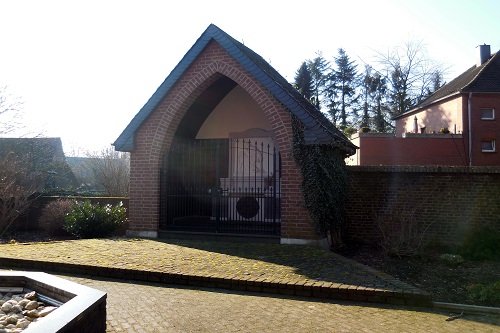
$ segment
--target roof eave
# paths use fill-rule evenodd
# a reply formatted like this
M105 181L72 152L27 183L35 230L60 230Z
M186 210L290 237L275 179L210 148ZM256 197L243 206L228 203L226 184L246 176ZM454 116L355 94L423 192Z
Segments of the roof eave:
M333 131L325 127L317 117L309 112L306 106L302 106L303 100L299 101L285 88L258 64L261 60L265 62L260 56L253 51L243 46L239 46L235 40L213 24L211 24L195 43L148 101L133 119L119 137L113 144L117 150L131 152L135 147L135 133L156 107L165 97L170 89L211 40L213 39L223 48L244 68L250 73L283 105L295 115L304 115L304 117L313 121L326 133L330 136L332 140L337 141L339 147L349 146L350 142L347 138L343 138ZM258 57L257 63L248 56L246 52L250 55ZM276 72L282 80L282 77L271 67L271 72Z
M158 105L163 101L171 87L175 84L192 62L202 51L212 38L209 34L209 30L216 26L211 24L198 39L174 68L141 109L134 117L117 139L113 144L116 150L130 152L135 149L135 134L139 127L149 116L156 107Z

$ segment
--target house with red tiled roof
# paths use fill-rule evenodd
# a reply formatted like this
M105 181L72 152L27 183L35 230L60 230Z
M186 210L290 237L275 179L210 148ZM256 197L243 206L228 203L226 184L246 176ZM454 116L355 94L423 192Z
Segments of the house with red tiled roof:
M363 165L446 165L469 166L500 166L500 148L496 144L500 139L500 53L491 54L490 45L480 45L476 64L450 82L446 84L414 108L394 118L396 125L395 136L372 133L359 133L353 141L359 148L356 154L350 158L350 164Z
M147 237L201 237L205 239L227 237L258 238L272 242L309 244L323 241L317 233L309 215L303 204L303 196L300 189L302 177L292 153L294 123L301 127L304 145L328 145L346 157L353 154L356 148L323 114L298 92L273 68L259 55L214 25L210 25L115 141L114 145L117 150L130 152L130 199L128 235Z

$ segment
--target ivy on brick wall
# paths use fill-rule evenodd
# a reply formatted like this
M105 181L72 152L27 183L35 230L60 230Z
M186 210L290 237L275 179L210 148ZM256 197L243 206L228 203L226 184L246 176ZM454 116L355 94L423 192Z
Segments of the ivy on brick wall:
M349 175L344 160L344 156L339 149L331 145L306 145L304 142L303 127L297 119L293 119L292 125L294 138L293 147L293 154L296 161L300 168L303 179L301 187L305 202L305 205L315 224L317 232L326 237L329 231L332 238L333 246L339 245L341 232L345 219L348 186L349 182Z

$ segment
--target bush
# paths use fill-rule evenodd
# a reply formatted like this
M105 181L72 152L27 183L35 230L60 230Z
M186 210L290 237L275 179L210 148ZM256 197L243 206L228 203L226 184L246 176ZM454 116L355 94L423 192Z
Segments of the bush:
M402 204L397 206L402 210L394 210L383 212L377 212L375 215L375 222L380 232L381 238L379 245L384 251L386 256L408 257L421 256L425 251L431 241L427 233L432 223L420 223L416 217L419 206L410 207ZM395 200L399 201L399 198Z
M480 226L471 229L466 236L464 243L460 252L466 258L470 260L490 260L500 258L500 232L489 226Z
M464 259L462 256L455 254L442 254L439 258L441 262L443 262L446 266L451 267L457 267L463 264L464 263Z
M115 206L108 205L102 206L98 204L92 205L90 201L86 200L85 202L78 202L72 206L72 211L65 217L65 230L66 230L73 235L80 238L97 238L110 236L112 233L126 222L126 211L121 202Z
M57 236L62 235L66 235L67 233L64 228L65 224L65 218L66 214L70 212L71 208L74 204L74 201L67 199L58 199L58 200L50 202L43 208L39 221L39 226L46 231L50 235Z
M484 285L482 284L476 284L468 287L467 289L471 298L475 301L481 304L498 307L500 304L500 281L496 281L496 282Z
M357 133L357 132L356 128L348 126L343 129L344 136L345 134L349 139L353 134Z

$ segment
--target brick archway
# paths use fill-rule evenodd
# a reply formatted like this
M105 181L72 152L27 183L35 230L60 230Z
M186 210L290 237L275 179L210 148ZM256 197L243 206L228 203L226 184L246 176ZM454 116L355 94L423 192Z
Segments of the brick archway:
M282 184L284 189L282 199L282 227L281 234L283 238L316 239L317 237L307 212L301 205L303 199L300 190L301 176L291 153L292 137L291 116L288 110L273 97L267 89L248 72L216 42L212 41L177 81L154 111L143 123L135 135L136 146L131 156L130 225L131 234L150 236L155 236L158 229L159 214L160 178L159 173L162 157L169 149L179 124L194 101L213 83L222 76L226 76L238 84L254 99L266 116L273 130L279 149L282 153Z

